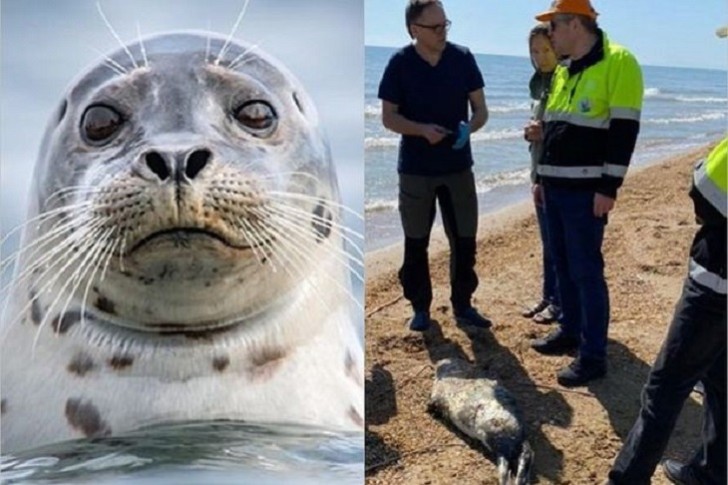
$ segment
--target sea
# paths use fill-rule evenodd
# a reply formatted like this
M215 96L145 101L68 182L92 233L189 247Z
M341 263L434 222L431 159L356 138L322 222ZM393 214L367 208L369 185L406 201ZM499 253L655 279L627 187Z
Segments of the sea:
M533 68L528 57L474 54L485 81L485 95L490 117L486 126L471 136L471 142L480 214L491 213L528 199L530 155L522 135L524 125L530 117L530 103L528 83L533 73ZM725 135L728 120L727 71L717 70L651 66L642 66L645 89L640 132L631 166L636 167L652 164L672 155L704 145ZM383 127L381 120L381 103L377 96L379 82L389 59L396 49L387 47L365 46L365 187L366 251L370 252L400 242L403 237L397 209L397 175L396 170L399 136Z

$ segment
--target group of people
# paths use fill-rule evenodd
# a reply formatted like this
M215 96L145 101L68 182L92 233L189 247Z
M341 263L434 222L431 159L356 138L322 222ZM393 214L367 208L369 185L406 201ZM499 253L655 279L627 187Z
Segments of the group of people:
M562 355L576 351L577 357L557 374L557 381L564 387L580 386L605 376L607 369L607 339L610 311L602 251L604 231L632 157L640 126L643 91L642 71L636 59L626 48L611 41L598 25L596 12L588 0L556 0L540 15L527 40L535 72L529 84L534 114L523 130L530 149L532 190L543 249L543 290L541 300L523 314L542 324L557 320L558 328L530 345L536 352L546 355ZM414 42L393 54L386 68L379 87L383 126L402 135L398 157L399 209L405 237L404 261L399 273L404 294L414 309L409 329L423 332L429 327L432 296L427 251L437 203L450 245L451 303L458 323L487 329L492 323L472 306L471 298L479 282L474 268L478 214L469 135L484 126L488 120L483 78L469 49L446 41L450 23L440 0L410 0L405 11L406 29ZM691 195L700 227L692 245L688 277L665 341L643 389L641 411L609 474L609 484L648 484L661 457L685 399L699 380L705 387L703 445L688 465L667 459L662 468L673 483L726 483L726 160L727 138L696 168Z

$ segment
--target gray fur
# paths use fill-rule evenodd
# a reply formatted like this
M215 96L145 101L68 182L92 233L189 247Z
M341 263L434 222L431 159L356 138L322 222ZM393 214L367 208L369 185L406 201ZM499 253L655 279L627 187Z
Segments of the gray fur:
M430 400L430 410L439 414L468 436L481 442L496 458L501 485L524 485L529 483L533 452L527 440L521 413L513 396L503 387L493 380L487 378L481 371L462 359L443 359L436 364L436 374Z

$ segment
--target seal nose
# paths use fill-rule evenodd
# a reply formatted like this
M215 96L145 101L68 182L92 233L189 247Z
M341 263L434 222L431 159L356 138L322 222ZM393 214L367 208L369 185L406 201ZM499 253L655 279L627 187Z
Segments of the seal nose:
M196 149L190 152L169 152L149 151L144 156L144 160L147 166L162 182L174 175L175 181L180 182L184 179L193 180L202 171L209 161L212 155L210 151L206 149Z

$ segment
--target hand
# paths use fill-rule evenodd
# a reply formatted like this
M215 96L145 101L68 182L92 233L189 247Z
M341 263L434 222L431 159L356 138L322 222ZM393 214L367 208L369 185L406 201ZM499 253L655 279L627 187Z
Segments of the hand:
M430 144L433 145L438 143L443 140L445 136L451 133L450 131L438 125L432 124L422 124L421 127L421 136L427 139Z
M462 149L468 141L470 134L470 124L464 121L461 121L458 126L458 130L455 143L453 144L452 148L456 150Z
M613 208L615 204L615 199L611 198L600 193L596 193L594 199L594 213L595 217L599 218L607 215Z
M524 128L524 137L527 141L531 142L535 142L543 140L543 135L542 122L538 121L532 120Z
M539 207L543 206L543 187L539 184L533 184L531 188L534 204Z

